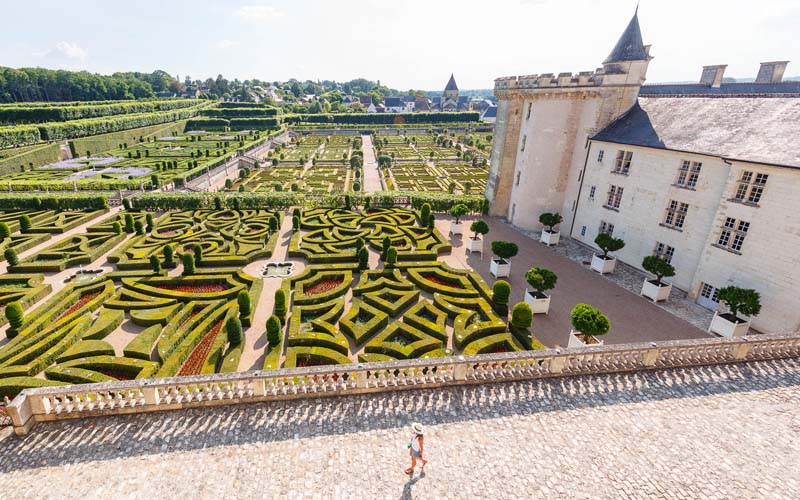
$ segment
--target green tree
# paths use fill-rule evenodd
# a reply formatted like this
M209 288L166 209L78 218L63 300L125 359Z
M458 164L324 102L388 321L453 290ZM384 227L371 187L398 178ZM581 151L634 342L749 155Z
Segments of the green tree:
M353 191L358 192L361 190L361 185L359 181L354 181L353 184Z
M392 247L392 243L390 238L387 236L385 236L382 241L382 246L381 259L386 261L388 249Z
M274 233L278 231L279 227L279 222L277 218L278 217L272 216L269 219L269 229L271 233Z
M232 188L233 184L233 181L230 179L226 179L225 182L225 188L228 189Z
M11 301L13 302L8 303L5 309L5 316L8 321L11 328L15 329L19 329L23 325L24 321L24 312L22 307L20 303L16 301Z
M251 313L251 298L249 293L245 290L240 290L237 295L237 301L239 309L240 315L243 317L248 317Z
M755 316L759 314L761 309L760 294L756 291L752 289L746 289L733 286L718 289L718 299L728 307L731 315L738 320L738 313L740 312L747 316Z
M547 232L553 233L553 227L559 224L563 219L561 215L557 213L542 213L539 217L539 222L547 227Z
M369 269L369 255L368 251L366 247L362 246L361 248L357 250L357 254L359 262L359 271L364 271Z
M238 317L230 317L226 322L226 327L227 339L231 346L237 346L241 343L242 339L242 324Z
M266 334L270 349L277 347L281 341L281 320L275 315L271 315L268 319L266 323Z
M390 247L386 253L386 267L390 267L390 268L395 266L397 261L397 251L395 247Z
M26 233L30 231L32 224L30 218L27 214L22 214L24 215L20 216L19 221L20 230L22 233Z
M601 312L588 304L578 303L572 310L570 316L573 329L588 337L593 337L606 334L610 328L610 323L608 318Z
M239 211L240 209L240 201L238 197L234 197L232 200L232 207L235 211Z
M152 270L155 274L159 274L161 271L161 264L159 260L157 255L151 255L149 259L150 265Z
M542 268L533 267L526 272L525 277L528 284L540 295L544 295L546 291L553 289L557 282L557 275L552 271Z
M531 328L533 316L531 307L526 302L519 302L514 305L512 309L511 326L520 329L526 329Z
M117 221L115 221L112 225L112 232L115 234L121 234L122 232L122 225Z
M4 256L9 266L14 266L19 263L19 259L16 252L13 248L9 247L4 250Z
M467 206L463 204L456 204L450 208L449 212L451 216L455 218L454 224L460 224L460 218L467 214L469 210Z
M4 222L0 222L0 241L4 240L9 237L11 233L8 224Z
M123 206L126 211L130 211L131 209L131 204L130 199L126 198L123 198L122 202Z
M182 276L192 276L195 272L195 260L193 255L189 253L182 253L181 258L183 265L183 271Z
M478 240L478 234L485 235L489 232L489 226L484 220L478 219L471 224L470 229L475 235L471 239Z
M607 233L600 233L594 240L595 244L603 251L603 258L607 259L609 253L621 250L625 245L624 239L614 238Z
M503 306L508 304L511 290L510 284L504 280L497 280L494 284L492 288L492 299L494 303L498 305Z
M675 274L675 270L673 266L665 260L653 255L644 257L642 263L642 267L647 271L656 276L658 286L662 286L662 279L674 276Z
M222 201L220 197L219 196L215 196L214 199L214 204L215 210L219 211L222 210Z
M300 218L296 216L292 218L293 231L299 231L300 229Z
M421 226L426 227L428 226L428 220L431 214L431 206L427 203L423 203L420 210L420 222Z
M518 245L512 242L502 241L493 241L491 244L491 248L494 255L503 260L508 260L512 258L517 255L518 251Z

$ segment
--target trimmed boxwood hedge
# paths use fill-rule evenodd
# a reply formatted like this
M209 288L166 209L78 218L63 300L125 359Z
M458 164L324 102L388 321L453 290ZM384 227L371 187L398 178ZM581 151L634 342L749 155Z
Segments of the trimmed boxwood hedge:
M100 355L109 355L113 356L115 352L113 346L107 342L102 340L82 340L72 346L57 358L56 362L60 363L76 359L90 357Z
M161 325L156 324L147 328L141 332L130 342L124 348L123 352L126 357L148 360L151 360L151 354L156 342L162 331Z
M121 324L125 317L124 312L120 310L117 310L102 308L98 317L89 329L83 334L82 338L86 340L99 340L105 338Z
M16 377L0 378L0 398L7 397L11 400L24 389L33 388L57 386L69 384L53 380L49 380L27 376L14 376Z
M355 340L356 344L361 345L388 325L389 317L386 313L358 299L353 299L351 307L347 314L339 321L339 327L343 333ZM360 317L362 321L358 321Z

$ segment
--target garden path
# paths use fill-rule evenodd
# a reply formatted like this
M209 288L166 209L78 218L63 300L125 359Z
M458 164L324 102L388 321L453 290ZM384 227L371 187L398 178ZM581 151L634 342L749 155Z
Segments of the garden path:
M364 152L364 162L363 166L364 178L364 192L370 193L383 190L380 173L377 167L377 163L371 135L362 135L362 148Z
M140 499L167 498L416 499L507 498L550 499L793 499L800 498L800 479L795 471L800 460L800 359L617 374L533 380L517 382L213 407L46 423L24 437L9 435L0 441L0 490L19 498L113 498ZM409 424L415 420L425 425L425 454L430 464L410 477L402 472L408 465Z

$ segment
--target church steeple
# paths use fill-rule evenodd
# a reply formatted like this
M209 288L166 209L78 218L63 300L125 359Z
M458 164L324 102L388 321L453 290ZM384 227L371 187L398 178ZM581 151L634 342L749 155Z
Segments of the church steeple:
M445 91L458 91L458 88L454 79L454 76L451 72L451 76L445 88Z
M612 51L602 64L616 63L628 61L642 61L650 59L643 43L638 17L638 5L635 12L625 30Z

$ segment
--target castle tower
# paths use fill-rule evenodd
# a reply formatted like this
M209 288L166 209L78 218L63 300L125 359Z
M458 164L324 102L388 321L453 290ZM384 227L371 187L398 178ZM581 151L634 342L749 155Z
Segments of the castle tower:
M441 99L440 106L440 111L450 111L454 112L458 110L458 103L459 91L454 78L453 73L451 76L445 88Z
M635 104L650 61L649 47L643 44L636 12L601 68L591 72L547 74L499 78L494 81L498 105L490 172L486 190L491 214L505 217L518 228L539 230L543 227L538 222L540 213L557 212L563 216L565 228L572 223L580 183L579 177L586 160L587 139L627 111Z

